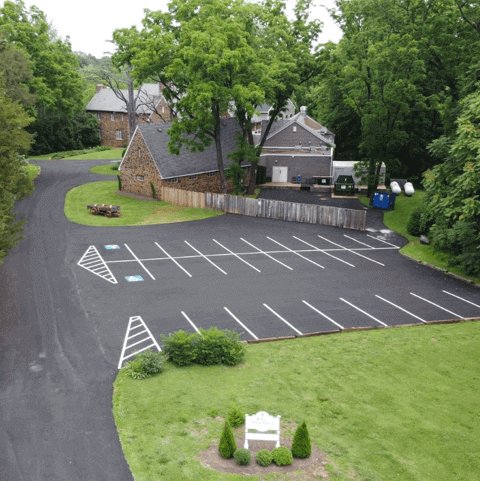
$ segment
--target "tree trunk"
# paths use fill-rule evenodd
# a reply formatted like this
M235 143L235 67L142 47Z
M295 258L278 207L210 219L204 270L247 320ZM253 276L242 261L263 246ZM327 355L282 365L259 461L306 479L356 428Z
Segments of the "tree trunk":
M256 178L258 162L251 162L249 182L248 193L249 195L253 195L255 192L256 182ZM251 123L248 129L246 133L247 133L247 140L249 145L254 145L253 136L251 127Z
M129 142L132 139L136 128L136 112L134 95L133 82L133 78L130 77L128 83L128 93L127 110L129 126Z
M221 145L220 118L220 112L218 106L215 102L212 102L212 112L214 119L214 139L216 148L217 158L217 163L219 171L220 179L220 185L221 193L227 194L228 188L226 179L224 171L222 151Z

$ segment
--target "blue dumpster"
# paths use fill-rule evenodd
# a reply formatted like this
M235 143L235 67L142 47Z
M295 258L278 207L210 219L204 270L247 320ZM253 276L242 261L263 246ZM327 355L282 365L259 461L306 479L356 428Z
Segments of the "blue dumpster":
M386 210L391 208L394 209L396 194L392 192L393 193L385 193L377 192L374 193L372 206L376 208L386 209Z

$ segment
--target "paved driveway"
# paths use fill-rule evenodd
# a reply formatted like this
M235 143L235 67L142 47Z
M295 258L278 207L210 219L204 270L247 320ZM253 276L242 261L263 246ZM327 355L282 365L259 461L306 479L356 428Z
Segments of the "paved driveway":
M0 288L2 329L0 334L1 426L2 478L10 480L132 480L121 450L111 412L112 384L119 364L134 350L153 344L161 347L161 335L180 328L188 331L215 326L241 331L244 339L287 336L359 326L391 325L459 317L471 317L480 314L480 294L474 288L403 258L396 250L406 241L393 233L365 233L330 227L228 215L187 223L137 227L92 227L69 223L63 215L63 200L67 191L78 184L103 179L87 170L105 161L44 162L34 195L18 205L19 218L27 216L26 237L0 267Z

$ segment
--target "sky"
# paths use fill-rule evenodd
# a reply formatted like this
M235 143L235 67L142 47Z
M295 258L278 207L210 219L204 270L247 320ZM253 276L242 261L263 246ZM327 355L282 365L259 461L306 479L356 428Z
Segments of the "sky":
M113 30L121 28L128 28L134 25L141 28L141 22L144 17L144 8L152 11L165 10L168 0L145 0L129 2L121 2L110 0L84 0L80 2L67 2L63 0L23 0L27 7L35 5L46 14L48 22L56 29L58 35L63 39L69 36L73 51L81 51L101 58L106 53L113 53L114 45L106 41L112 38ZM317 0L317 4L311 11L312 17L320 20L324 23L323 32L319 39L319 43L330 41L338 42L341 37L341 31L335 24L325 9L319 5L333 6L335 0ZM288 4L293 0L287 0Z

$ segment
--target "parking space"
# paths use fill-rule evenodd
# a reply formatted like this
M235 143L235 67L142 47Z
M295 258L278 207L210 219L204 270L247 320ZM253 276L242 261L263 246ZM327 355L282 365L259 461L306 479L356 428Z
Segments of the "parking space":
M233 220L229 228L195 230L174 226L159 233L152 229L144 232L141 239L133 235L90 245L79 245L77 254L78 280L84 286L83 291L102 319L100 329L118 358L128 336L130 317L139 316L148 328L152 338L161 347L161 335L180 329L193 333L214 326L239 332L244 340L290 336L367 326L385 327L438 320L480 316L480 298L478 291L428 268L409 262L397 253L404 240L394 234L366 233L307 225L295 228L290 224L254 219L259 228L252 228L248 220L242 219L243 225L237 226ZM152 342L146 335L144 346Z

